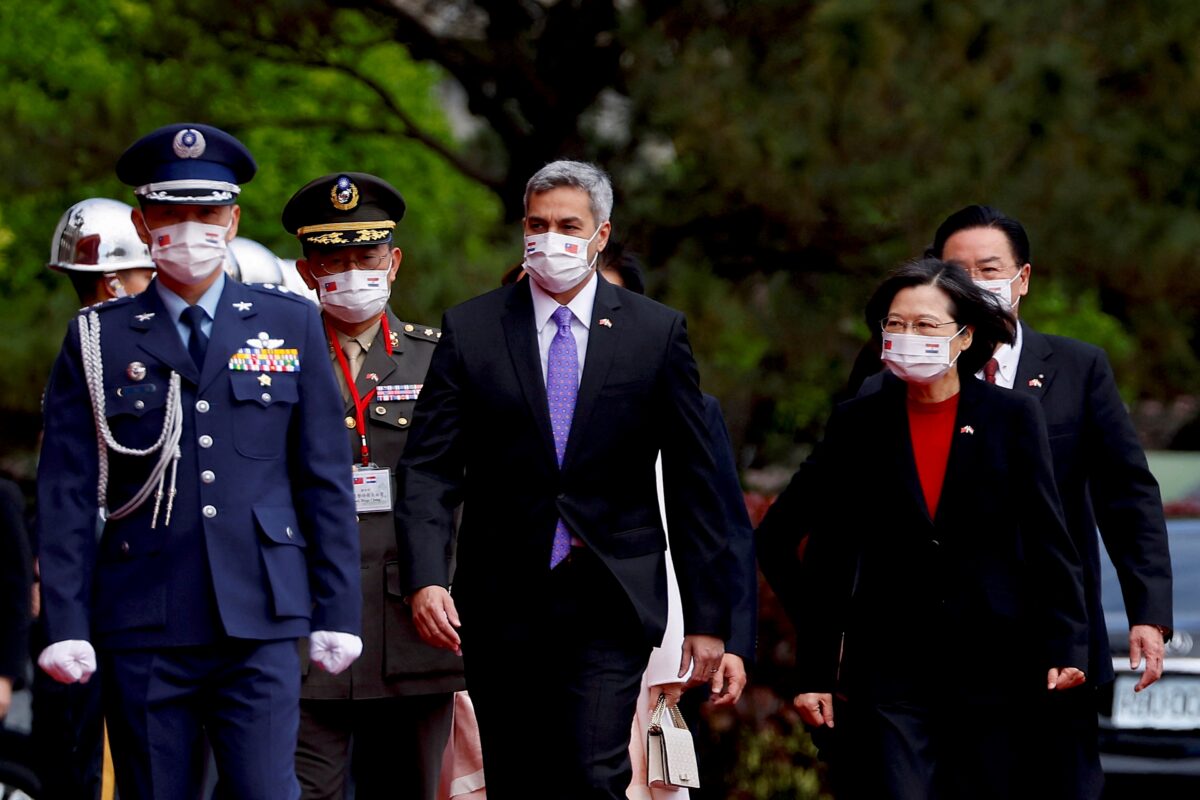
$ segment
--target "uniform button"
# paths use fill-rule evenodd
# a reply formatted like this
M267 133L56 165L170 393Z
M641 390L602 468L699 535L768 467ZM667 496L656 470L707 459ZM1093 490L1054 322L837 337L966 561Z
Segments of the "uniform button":
M386 414L387 409L384 405L379 405L375 407L375 413L382 416Z
M210 403L206 400L198 400L195 405L196 410L200 413L207 413L210 409Z
M345 425L348 429L352 429L356 427L356 422L354 418L347 416L344 421Z
M217 514L217 509L211 505L207 505L202 508L202 514L207 518L214 518Z
M935 539L934 539L932 541L931 539L931 544L936 547L940 545L940 541Z
M286 528L285 532L287 536L290 540L294 538L294 534L292 529L290 526Z
M213 438L209 435L206 434L199 437L198 442L201 448L210 448L213 444Z
M404 426L408 425L409 421L406 417L400 417L397 421L399 425Z
M269 403L271 400L271 394L267 392L261 393L261 400L265 403Z
M145 405L145 402L141 400L137 400L134 404L135 409L140 410L144 409Z
M127 541L123 541L120 546L120 550L122 554L128 554L130 550L130 546Z
M201 474L201 478L202 482L206 484L212 484L215 480L215 473L210 470L204 470Z
M406 324L403 329L407 332L413 332L415 329L413 325L411 324Z

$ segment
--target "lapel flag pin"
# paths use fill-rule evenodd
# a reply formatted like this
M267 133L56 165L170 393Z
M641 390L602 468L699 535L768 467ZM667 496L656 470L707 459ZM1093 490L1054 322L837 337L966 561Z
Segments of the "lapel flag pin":
M960 434L974 434L974 430L972 426L967 425L960 428Z
M1042 381L1039 379L1043 376L1039 376L1038 378L1034 378L1029 380L1028 385L1029 387L1038 388L1042 387Z
M612 323L610 319L606 318L601 318L598 322L599 325L609 328L612 328Z
M367 379L378 383L379 378L377 373L371 372L366 375Z

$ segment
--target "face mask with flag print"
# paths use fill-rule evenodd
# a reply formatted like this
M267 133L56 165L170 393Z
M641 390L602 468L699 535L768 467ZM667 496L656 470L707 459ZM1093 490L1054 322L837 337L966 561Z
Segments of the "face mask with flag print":
M950 337L936 337L899 333L883 333L881 357L887 367L898 377L907 382L926 384L936 381L954 367L958 357L951 358L951 341L965 330L965 325Z
M551 232L525 236L526 248L523 268L549 294L563 293L581 283L591 271L595 259L589 260L587 256L588 246L601 229L597 227L592 236L586 239Z
M227 254L227 234L230 226L215 225L189 221L150 230L151 241L150 246L152 259L162 272L177 282L187 285L197 284L205 280L224 264Z
M358 324L377 317L383 312L390 295L390 287L388 281L388 269L365 270L353 269L318 279L318 292L322 308L332 317L348 324Z
M1021 277L1020 270L1012 279L974 280L975 285L989 293L1000 306L1007 311L1013 311L1019 303L1020 297L1013 301L1011 295L1011 285Z

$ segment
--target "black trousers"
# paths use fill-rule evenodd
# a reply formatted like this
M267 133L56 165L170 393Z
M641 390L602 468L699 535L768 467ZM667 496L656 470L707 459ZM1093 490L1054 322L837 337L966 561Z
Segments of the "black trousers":
M1098 717L1102 687L1086 684L1064 692L1046 692L1042 699L1042 706L1038 713L1038 723L1035 730L1039 737L1038 750L1045 758L1047 796L1063 800L1097 800L1103 793L1104 777L1099 754L1099 730Z
M1041 767L1045 762L1034 746L1036 719L1032 719L1032 703L1016 704L1009 702L976 702L959 698L920 702L877 703L835 700L835 729L821 731L822 757L830 761L835 795L840 800L1008 800L1012 798L1058 797L1044 792Z
M416 696L355 700L302 700L300 704L300 732L296 752L296 771L304 800L343 800L345 789L347 768L352 766L356 800L387 798L391 800L435 800L445 748L452 727L454 694L448 693Z
M631 725L650 649L627 597L602 562L587 550L573 547L571 558L553 570L549 592L540 608L516 609L524 618L504 624L464 615L462 633L466 680L479 722L489 800L623 800L632 775L628 752Z

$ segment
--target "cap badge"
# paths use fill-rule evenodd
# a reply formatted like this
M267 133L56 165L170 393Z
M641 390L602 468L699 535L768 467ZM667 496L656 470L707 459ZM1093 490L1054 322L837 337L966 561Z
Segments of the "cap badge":
M340 175L330 193L332 205L338 210L347 211L354 209L358 205L359 195L357 187L346 175Z
M191 128L180 130L174 138L172 146L175 155L180 158L198 158L204 154L206 148L206 144L203 134L199 131Z

